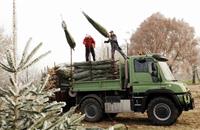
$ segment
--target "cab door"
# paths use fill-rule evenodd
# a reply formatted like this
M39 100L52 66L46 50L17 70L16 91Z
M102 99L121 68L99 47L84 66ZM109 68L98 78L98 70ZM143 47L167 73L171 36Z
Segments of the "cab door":
M158 68L156 63L153 59L149 58L140 58L136 59L133 59L132 64L130 70L132 70L131 75L130 75L133 88L133 92L136 93L145 93L146 90L155 89L160 88L160 84L161 80L159 76L159 73Z

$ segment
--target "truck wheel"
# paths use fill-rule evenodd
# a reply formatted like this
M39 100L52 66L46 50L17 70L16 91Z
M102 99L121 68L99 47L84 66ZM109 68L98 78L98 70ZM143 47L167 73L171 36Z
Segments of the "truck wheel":
M170 125L177 121L178 115L179 113L177 108L175 106L173 102L169 99L163 97L159 97L157 98L156 98L150 101L150 103L148 105L147 111L148 117L152 122L153 124L158 125Z
M181 109L179 109L178 112L178 117L181 115L183 110Z
M80 107L81 112L85 114L85 120L91 122L96 122L102 119L103 115L103 111L100 104L99 103L99 102L94 99L90 98L89 98L85 100L81 103L81 109Z

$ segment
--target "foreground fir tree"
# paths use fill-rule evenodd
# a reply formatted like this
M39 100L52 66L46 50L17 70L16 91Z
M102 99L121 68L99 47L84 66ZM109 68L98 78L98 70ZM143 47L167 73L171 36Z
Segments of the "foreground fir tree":
M58 89L54 88L55 89L46 90L44 89L48 80L48 75L41 85L36 85L31 81L25 84L21 83L18 79L18 77L22 71L26 69L38 61L45 56L51 52L49 51L34 59L33 58L38 50L42 45L42 42L38 45L28 54L28 50L31 38L27 43L21 58L20 62L16 65L15 64L12 56L10 51L6 52L7 63L0 62L0 67L4 70L10 73L10 86L0 87L0 130L58 130L77 129L80 123L83 119L85 115L75 114L74 112L76 108L75 107L71 108L67 113L62 114L62 107L66 105L64 102L57 102L55 101L51 102L50 99Z

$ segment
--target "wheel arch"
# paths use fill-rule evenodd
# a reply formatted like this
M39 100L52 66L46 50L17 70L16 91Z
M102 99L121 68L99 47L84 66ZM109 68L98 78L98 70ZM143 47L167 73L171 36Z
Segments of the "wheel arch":
M87 95L80 99L82 100L79 101L79 105L81 105L82 102L89 98L93 98L94 99L99 103L103 110L104 110L104 105L103 101L100 96L99 96L96 94L90 94L88 95Z
M170 90L166 89L157 89L153 90L148 90L146 93L146 98L145 109L147 109L148 105L152 99L153 100L155 98L160 97L164 97L170 99L178 109L181 109L182 108L178 98L174 92Z

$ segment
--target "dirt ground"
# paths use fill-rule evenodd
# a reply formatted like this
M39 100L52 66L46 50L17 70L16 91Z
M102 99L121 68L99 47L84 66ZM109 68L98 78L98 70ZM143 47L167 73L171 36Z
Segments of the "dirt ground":
M95 126L103 128L107 128L115 124L121 123L126 125L129 130L171 130L200 130L200 85L191 85L187 87L191 90L195 103L195 108L192 110L188 111L184 111L178 119L177 122L170 126L157 126L151 125L150 121L148 120L147 115L146 113L142 114L143 113L124 113L118 114L115 118L111 119L105 119L102 121L97 123L93 123L83 122L85 126L87 126L91 127Z

